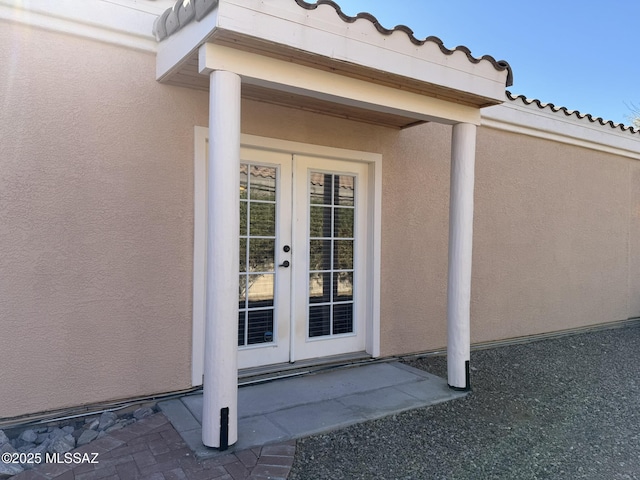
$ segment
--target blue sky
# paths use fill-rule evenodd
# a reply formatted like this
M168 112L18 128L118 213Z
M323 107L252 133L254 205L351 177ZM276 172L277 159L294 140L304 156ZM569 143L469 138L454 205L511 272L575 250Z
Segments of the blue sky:
M375 15L384 27L391 28L398 24L408 25L421 40L431 35L439 37L448 49L463 44L477 57L488 54L499 60L508 60L514 72L514 85L508 89L515 95L522 95L620 123L630 124L628 117L631 113L627 105L634 103L640 107L640 0L537 0L533 2L510 2L500 0L335 0L346 14L353 15L365 11Z

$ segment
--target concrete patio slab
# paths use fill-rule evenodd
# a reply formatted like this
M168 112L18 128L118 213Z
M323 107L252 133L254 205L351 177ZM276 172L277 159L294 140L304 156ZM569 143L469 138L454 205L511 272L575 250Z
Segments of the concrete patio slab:
M316 434L334 430L367 420L367 418L358 412L343 405L337 400L327 400L323 401L291 408L268 414L267 418L276 423L286 430L292 439Z
M288 431L265 416L259 415L258 416L239 419L238 424L238 428L240 433L238 441L234 446L235 449L246 449L261 445L266 445L283 442L293 438Z
M410 409L423 407L449 400L464 397L467 393L451 391L448 387L445 380L418 369L394 361L367 364L355 367L333 369L303 376L271 381L267 383L241 387L238 392L238 442L225 452L205 447L202 443L202 395L191 395L159 403L159 407L199 458L209 458L226 453L285 441L330 431L373 419L380 418Z
M340 403L348 407L354 412L366 419L374 419L383 417L389 415L389 412L395 413L424 406L423 400L399 390L397 387L389 387L371 392L365 392L347 396L338 400Z

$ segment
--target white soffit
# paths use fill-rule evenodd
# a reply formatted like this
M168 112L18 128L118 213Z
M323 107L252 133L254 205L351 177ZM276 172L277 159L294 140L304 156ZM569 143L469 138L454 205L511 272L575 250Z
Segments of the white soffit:
M437 121L443 123L457 123L462 122L480 124L480 109L446 101L345 76L338 76L332 73L277 59L209 43L199 48L199 71L206 74L216 70L225 70L232 71L242 76L244 83L329 102L401 117L410 118L414 122Z

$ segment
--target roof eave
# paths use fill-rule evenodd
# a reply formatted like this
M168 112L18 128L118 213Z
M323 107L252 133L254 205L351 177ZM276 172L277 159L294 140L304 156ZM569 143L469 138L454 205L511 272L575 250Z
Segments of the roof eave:
M198 78L197 51L202 44L211 43L360 80L475 108L480 108L499 104L505 101L505 86L511 79L510 68L503 62L497 62L490 57L474 58L464 46L449 51L434 37L418 42L408 29L397 27L393 30L381 31L379 24L366 14L345 21L338 6L332 2L323 1L311 4L297 0L220 0L209 2L209 12L198 20L194 9L191 21L177 27L168 20L190 18L174 9L158 21L171 23L173 32L161 41L158 50L157 77L161 82L203 89L209 88L206 77ZM156 26L156 35L163 29Z

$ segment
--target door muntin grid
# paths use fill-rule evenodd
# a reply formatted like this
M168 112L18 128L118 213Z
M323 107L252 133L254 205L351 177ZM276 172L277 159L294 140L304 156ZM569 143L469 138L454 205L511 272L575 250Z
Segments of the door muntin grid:
M354 313L354 255L356 208L356 177L352 175L311 171L309 175L309 222L308 229L309 247L308 318L307 338L314 339L355 334Z
M277 337L275 317L276 251L278 167L248 163L240 163L240 224L239 239L240 243L238 347L253 347L263 345L272 345Z

